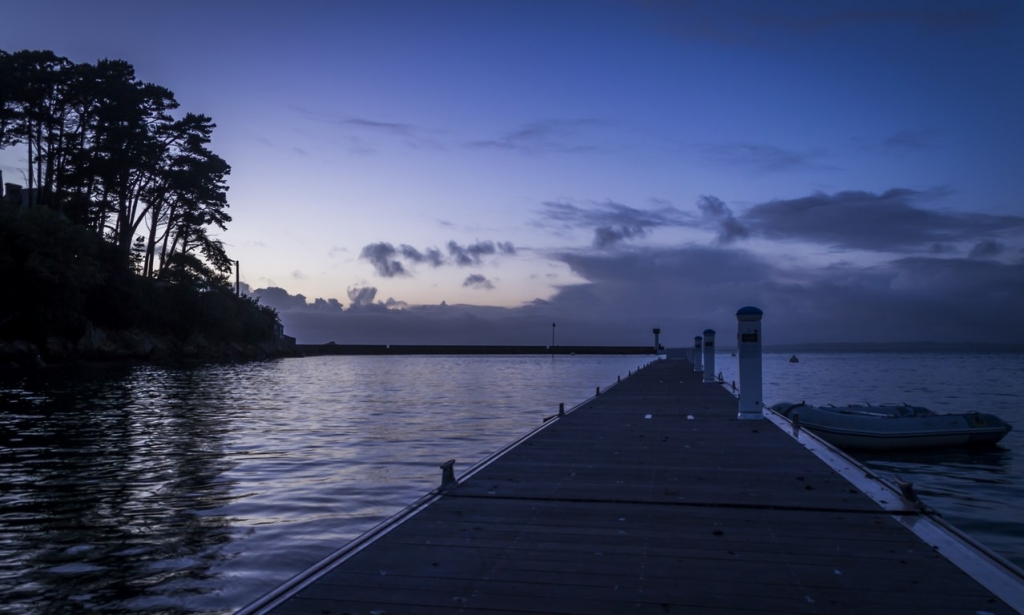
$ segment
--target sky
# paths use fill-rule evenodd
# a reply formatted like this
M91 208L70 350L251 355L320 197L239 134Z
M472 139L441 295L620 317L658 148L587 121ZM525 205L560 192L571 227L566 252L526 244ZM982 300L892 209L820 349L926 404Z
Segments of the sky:
M249 2L219 0L166 2L38 0L5 6L0 50L48 49L79 63L115 57L134 64L138 78L172 89L183 112L207 113L217 124L211 148L231 165L229 200L233 221L219 237L240 265L243 290L277 309L287 332L303 343L548 344L574 344L648 344L656 325L666 346L687 346L708 327L724 345L736 334L735 310L751 304L764 310L764 343L933 341L1024 343L1024 4L1013 1L608 1L596 0ZM25 156L12 148L0 153L4 181L20 181Z

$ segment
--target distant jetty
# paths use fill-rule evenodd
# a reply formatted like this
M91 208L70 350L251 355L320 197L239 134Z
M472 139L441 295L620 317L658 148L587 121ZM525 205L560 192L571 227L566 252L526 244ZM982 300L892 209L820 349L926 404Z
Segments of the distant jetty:
M488 345L389 345L345 344L327 343L318 345L308 344L296 344L295 349L304 356L330 355L575 355L655 355L653 346L554 346Z

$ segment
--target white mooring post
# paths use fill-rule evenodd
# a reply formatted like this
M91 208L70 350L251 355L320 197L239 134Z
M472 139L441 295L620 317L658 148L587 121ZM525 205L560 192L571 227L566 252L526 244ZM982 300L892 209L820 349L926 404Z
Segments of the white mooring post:
M715 338L716 332L711 329L706 329L703 333L704 342L703 347L703 354L704 372L703 383L711 383L715 382Z
M762 365L761 320L764 312L754 306L747 306L738 310L736 314L738 325L737 343L738 349L740 390L738 419L763 419L762 406Z
M698 373L703 372L702 357L702 338L699 336L695 336L693 357L694 371Z

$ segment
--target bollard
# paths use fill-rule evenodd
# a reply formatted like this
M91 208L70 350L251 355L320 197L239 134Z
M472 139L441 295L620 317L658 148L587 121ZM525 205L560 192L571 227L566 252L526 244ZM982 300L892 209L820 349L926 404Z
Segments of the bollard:
M694 371L698 373L703 372L702 355L702 338L699 336L695 336L694 351Z
M442 470L442 480L440 489L443 491L449 489L457 484L454 474L454 469L455 459L450 459L439 466Z
M736 314L738 325L737 342L738 346L740 387L738 419L763 419L762 404L762 365L761 320L764 312L754 306L747 306L738 310Z
M559 403L559 407L558 416L560 417L564 417L565 415L564 407L564 403Z
M596 387L595 397L600 395L601 393L599 385L598 387Z
M617 383L621 383L621 376L617 376Z
M703 349L704 374L703 383L713 383L715 380L715 357L714 353L715 349L715 338L716 332L711 329L706 329L703 333L704 342Z

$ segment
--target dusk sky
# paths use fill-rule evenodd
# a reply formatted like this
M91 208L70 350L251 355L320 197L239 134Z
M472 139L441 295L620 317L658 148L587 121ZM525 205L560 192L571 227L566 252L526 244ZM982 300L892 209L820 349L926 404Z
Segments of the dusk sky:
M763 308L765 343L815 342L978 341L1024 344L1024 2L501 1L171 2L37 1L5 4L0 50L49 49L78 63L118 57L134 65L139 78L168 87L186 111L209 114L218 125L211 148L232 166L229 196L233 221L221 236L251 292L278 309L287 332L303 343L550 343L552 321L560 344L646 344L657 324L666 346L686 346L707 327L717 329L724 345L736 336L735 310L747 304ZM13 148L0 153L4 180L23 183L24 154Z

